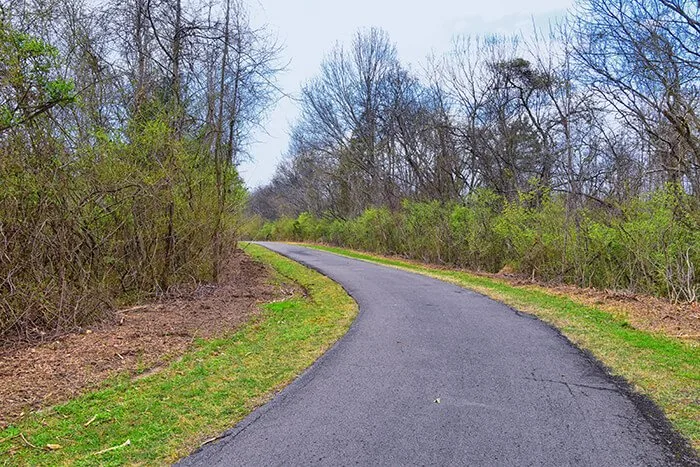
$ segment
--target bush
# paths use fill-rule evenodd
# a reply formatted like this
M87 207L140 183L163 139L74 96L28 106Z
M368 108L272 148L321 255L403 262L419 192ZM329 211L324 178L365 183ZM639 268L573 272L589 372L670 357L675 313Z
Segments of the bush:
M240 221L245 192L234 167L228 167L223 174L228 186L228 195L222 207L217 201L216 173L210 159L199 151L194 142L170 138L169 117L163 109L155 109L150 118L132 123L128 131L128 144L118 138L98 134L94 143L68 150L62 140L41 130L43 120L39 120L28 140L24 129L6 132L0 142L0 336L12 335L32 339L54 332L75 329L105 316L117 305L166 292L174 285L214 280L216 266L215 237L224 245L232 245Z
M674 185L645 196L634 199L616 207L590 206L571 212L567 210L565 198L545 192L526 193L509 202L489 190L476 190L468 196L463 204L446 205L437 201L429 202L404 201L400 211L392 212L385 208L370 208L352 220L321 220L305 212L297 220L285 219L261 227L258 237L292 240L318 241L383 254L398 254L423 261L444 263L489 272L497 272L504 268L539 279L603 288L624 289L669 297L675 300L697 300L700 278L696 268L700 261L700 211L696 200Z
M477 190L470 195L464 205L456 205L452 207L449 222L450 227L451 247L453 251L454 263L459 266L484 271L499 271L503 266L503 260L502 256L505 246L503 241L495 233L494 226L504 201L501 197L488 190Z

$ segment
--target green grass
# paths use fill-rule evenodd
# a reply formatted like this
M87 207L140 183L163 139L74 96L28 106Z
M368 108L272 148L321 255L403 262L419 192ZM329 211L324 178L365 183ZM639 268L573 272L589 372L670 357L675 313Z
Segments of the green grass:
M357 306L341 287L322 275L256 245L245 245L247 253L274 268L278 280L291 280L302 286L308 295L266 305L262 314L230 336L212 340L201 340L180 360L159 373L134 381L126 376L109 381L103 388L42 413L32 415L28 420L0 432L0 464L39 465L110 465L133 464L160 465L172 462L186 455L206 440L216 436L239 421L297 376L345 333L357 312ZM102 454L94 454L107 448L121 445L128 440L130 444ZM45 449L48 444L61 445L60 449L53 451ZM20 433L37 448L28 447Z
M451 282L460 286L471 289L533 315L555 326L569 339L581 348L586 349L607 366L613 374L623 377L638 391L648 396L662 408L676 429L689 439L695 450L700 449L700 347L677 339L633 328L622 318L570 299L525 286L515 286L499 280L471 274L462 271L438 269L414 263L339 248L316 245L306 245L314 248L415 272Z

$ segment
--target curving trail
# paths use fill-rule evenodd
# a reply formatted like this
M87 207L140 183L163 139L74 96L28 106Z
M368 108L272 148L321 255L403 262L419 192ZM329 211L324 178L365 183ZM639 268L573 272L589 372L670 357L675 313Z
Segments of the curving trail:
M299 246L275 243L261 244L321 272L343 285L359 304L361 312L347 335L290 386L231 430L225 437L181 461L181 465L495 465L677 465L663 431L655 429L622 385L605 374L600 367L548 325L468 290L431 278Z

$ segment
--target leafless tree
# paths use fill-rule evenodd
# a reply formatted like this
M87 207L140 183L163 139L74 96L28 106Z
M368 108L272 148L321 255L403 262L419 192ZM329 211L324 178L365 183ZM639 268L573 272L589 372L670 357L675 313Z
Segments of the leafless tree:
M682 182L697 195L700 191L700 120L698 113L700 98L700 54L695 46L700 38L700 5L691 0L646 0L614 1L589 0L580 3L577 18L574 24L576 39L573 49L575 57L588 72L585 83L597 92L597 97L622 119L624 127L650 143L648 175L660 173L664 175L662 181Z

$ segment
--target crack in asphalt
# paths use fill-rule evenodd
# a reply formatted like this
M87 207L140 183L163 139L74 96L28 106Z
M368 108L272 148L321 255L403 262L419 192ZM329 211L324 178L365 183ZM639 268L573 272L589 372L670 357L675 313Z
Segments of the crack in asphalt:
M583 388L590 389L605 391L611 391L619 394L620 392L618 388L604 387L571 382L537 378L531 377L524 377L524 379L539 382L544 382L565 385L570 391L572 396L574 396L571 386Z

